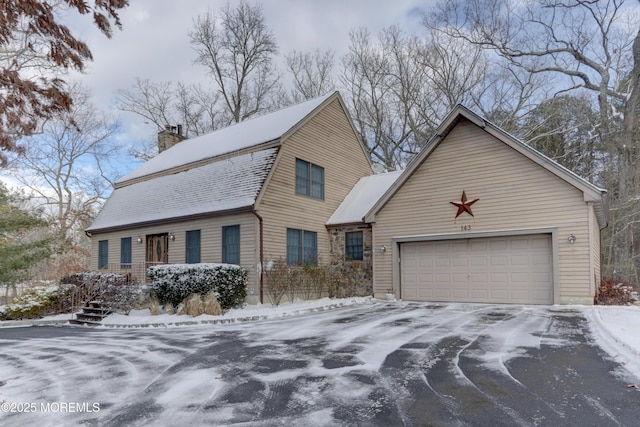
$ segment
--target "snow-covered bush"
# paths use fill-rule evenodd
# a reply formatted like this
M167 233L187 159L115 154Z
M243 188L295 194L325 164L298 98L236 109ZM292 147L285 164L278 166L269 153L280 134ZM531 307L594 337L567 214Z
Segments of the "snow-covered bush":
M76 311L87 302L93 299L100 300L104 308L110 311L128 314L132 308L136 307L145 291L146 287L131 281L131 275L125 274L104 273L96 272L82 272L66 276L61 279L60 306L62 311Z
M207 295L210 291L214 291L222 309L229 309L242 304L246 296L247 270L236 265L224 264L201 263L203 264L177 264L159 265L147 268L147 273L152 281L151 291L162 304L170 303L176 307L190 295L196 294Z
M38 318L55 312L57 307L58 297L58 286L51 286L49 287L37 287L31 288L11 300L2 310L0 314L0 318L7 320L15 320L29 318Z

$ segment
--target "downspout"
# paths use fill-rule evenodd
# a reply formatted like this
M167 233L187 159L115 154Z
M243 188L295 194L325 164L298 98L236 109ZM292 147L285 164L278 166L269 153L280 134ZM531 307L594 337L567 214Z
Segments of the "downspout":
M259 300L262 305L263 301L263 281L264 255L263 232L263 219L257 211L254 204L252 207L252 213L255 215L259 222L259 250L260 254L259 255L260 259L259 296Z

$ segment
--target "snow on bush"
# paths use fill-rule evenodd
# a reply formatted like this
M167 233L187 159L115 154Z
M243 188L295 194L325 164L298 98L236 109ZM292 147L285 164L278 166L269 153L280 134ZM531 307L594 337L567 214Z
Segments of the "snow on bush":
M236 265L226 264L200 263L202 264L177 264L159 265L147 268L147 274L152 279L151 291L163 305L169 303L176 307L192 294L206 295L213 290L223 310L241 305L246 297L247 270Z
M145 293L146 287L132 281L130 275L124 274L93 272L82 272L62 277L61 282L61 305L69 311L76 311L88 301L94 299L98 300L102 303L102 307L109 311L128 314L132 308L136 307L141 297Z
M51 286L49 287L38 287L30 288L18 296L12 299L10 303L3 307L0 314L0 318L12 320L30 318L37 318L55 312L58 300L58 286Z

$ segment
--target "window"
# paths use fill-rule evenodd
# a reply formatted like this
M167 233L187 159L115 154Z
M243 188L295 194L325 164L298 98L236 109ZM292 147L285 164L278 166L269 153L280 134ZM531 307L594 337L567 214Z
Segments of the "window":
M121 253L121 269L127 269L131 268L132 260L132 240L130 236L125 238L121 238L121 247L120 245Z
M240 225L234 225L232 226L226 226L222 227L222 262L230 264L240 264Z
M347 259L356 260L363 260L363 231L357 231L355 232L345 232L345 255Z
M317 233L308 231L293 229L287 229L287 264L315 264L317 261Z
M200 230L192 230L190 231L186 231L185 235L186 239L185 248L185 262L189 264L190 263L201 263L201 234Z
M324 199L324 168L296 158L296 193L299 194L309 196L318 199Z
M108 264L108 240L100 240L98 243L98 268L101 269L106 268Z

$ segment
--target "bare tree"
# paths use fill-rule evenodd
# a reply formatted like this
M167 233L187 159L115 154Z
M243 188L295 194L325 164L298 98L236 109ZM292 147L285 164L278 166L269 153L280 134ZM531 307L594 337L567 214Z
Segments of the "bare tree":
M155 125L157 132L165 129L166 125L182 124L185 137L191 137L208 133L225 125L223 113L220 109L219 98L218 94L199 85L187 85L180 83L176 85L170 82L152 82L147 79L136 78L130 89L121 89L116 92L118 109L138 115L148 123ZM138 159L148 160L157 154L157 142L154 135L141 146L129 146L129 154Z
M22 0L2 2L0 15L0 164L7 162L4 152L20 150L15 142L22 136L34 133L39 123L61 112L70 111L72 100L64 81L54 74L70 69L83 70L85 62L93 58L87 45L72 34L68 27L60 23L60 16L67 10L74 10L83 15L91 14L96 26L109 38L112 33L112 24L121 27L118 11L128 5L128 0L94 0L92 6L89 2L72 0Z
M640 21L637 11L623 0L535 0L524 2L513 0L455 0L441 2L423 20L433 30L483 48L508 61L510 65L532 75L555 79L557 93L584 91L594 96L597 115L588 140L591 144L595 136L602 151L597 169L601 172L594 176L600 184L609 190L611 211L610 225L603 235L604 260L603 273L624 280L637 281L640 274L640 176L637 163L640 158L640 143L638 124L638 112L640 96Z
M560 91L583 89L594 92L597 96L603 134L608 135L611 120L627 110L627 101L638 97L637 89L640 73L629 76L629 64L635 64L640 71L640 58L632 59L634 42L640 52L640 33L637 29L640 23L637 14L625 10L625 0L538 0L525 3L513 0L454 0L440 3L434 12L425 17L424 21L427 26L448 35L491 50L514 65L534 74L557 74L563 77L564 88ZM624 116L625 126L633 126L634 114Z
M41 209L57 236L67 242L67 249L71 253L83 252L82 243L84 236L82 231L97 212L100 206L111 190L113 179L121 173L111 163L117 154L117 147L111 139L117 128L115 120L97 110L90 102L90 96L87 90L78 85L72 85L70 92L75 100L70 112L60 113L45 124L42 134L27 138L24 143L25 155L15 157L10 163L12 174L29 192L31 203Z
M229 2L219 15L210 11L197 17L194 21L194 29L189 34L196 56L195 62L206 67L208 73L215 82L228 114L228 123L239 122L258 113L273 109L274 96L280 89L280 74L276 72L273 63L273 58L277 53L278 49L275 37L266 25L262 8L242 0L234 4L234 9Z
M321 53L318 49L312 53L307 52L293 51L286 55L287 70L292 74L293 82L292 99L297 102L320 96L335 89L335 83L333 77L334 58L335 54L331 49Z
M391 27L380 34L377 40L373 40L368 30L361 28L350 32L351 42L349 52L342 59L341 83L346 91L354 121L363 139L368 145L372 160L381 163L388 169L392 170L402 166L413 151L412 139L413 135L409 112L397 97L404 89L393 72L403 67L411 68L412 64L398 64L397 61L405 61L407 57L398 53L406 49L404 35L397 27Z

